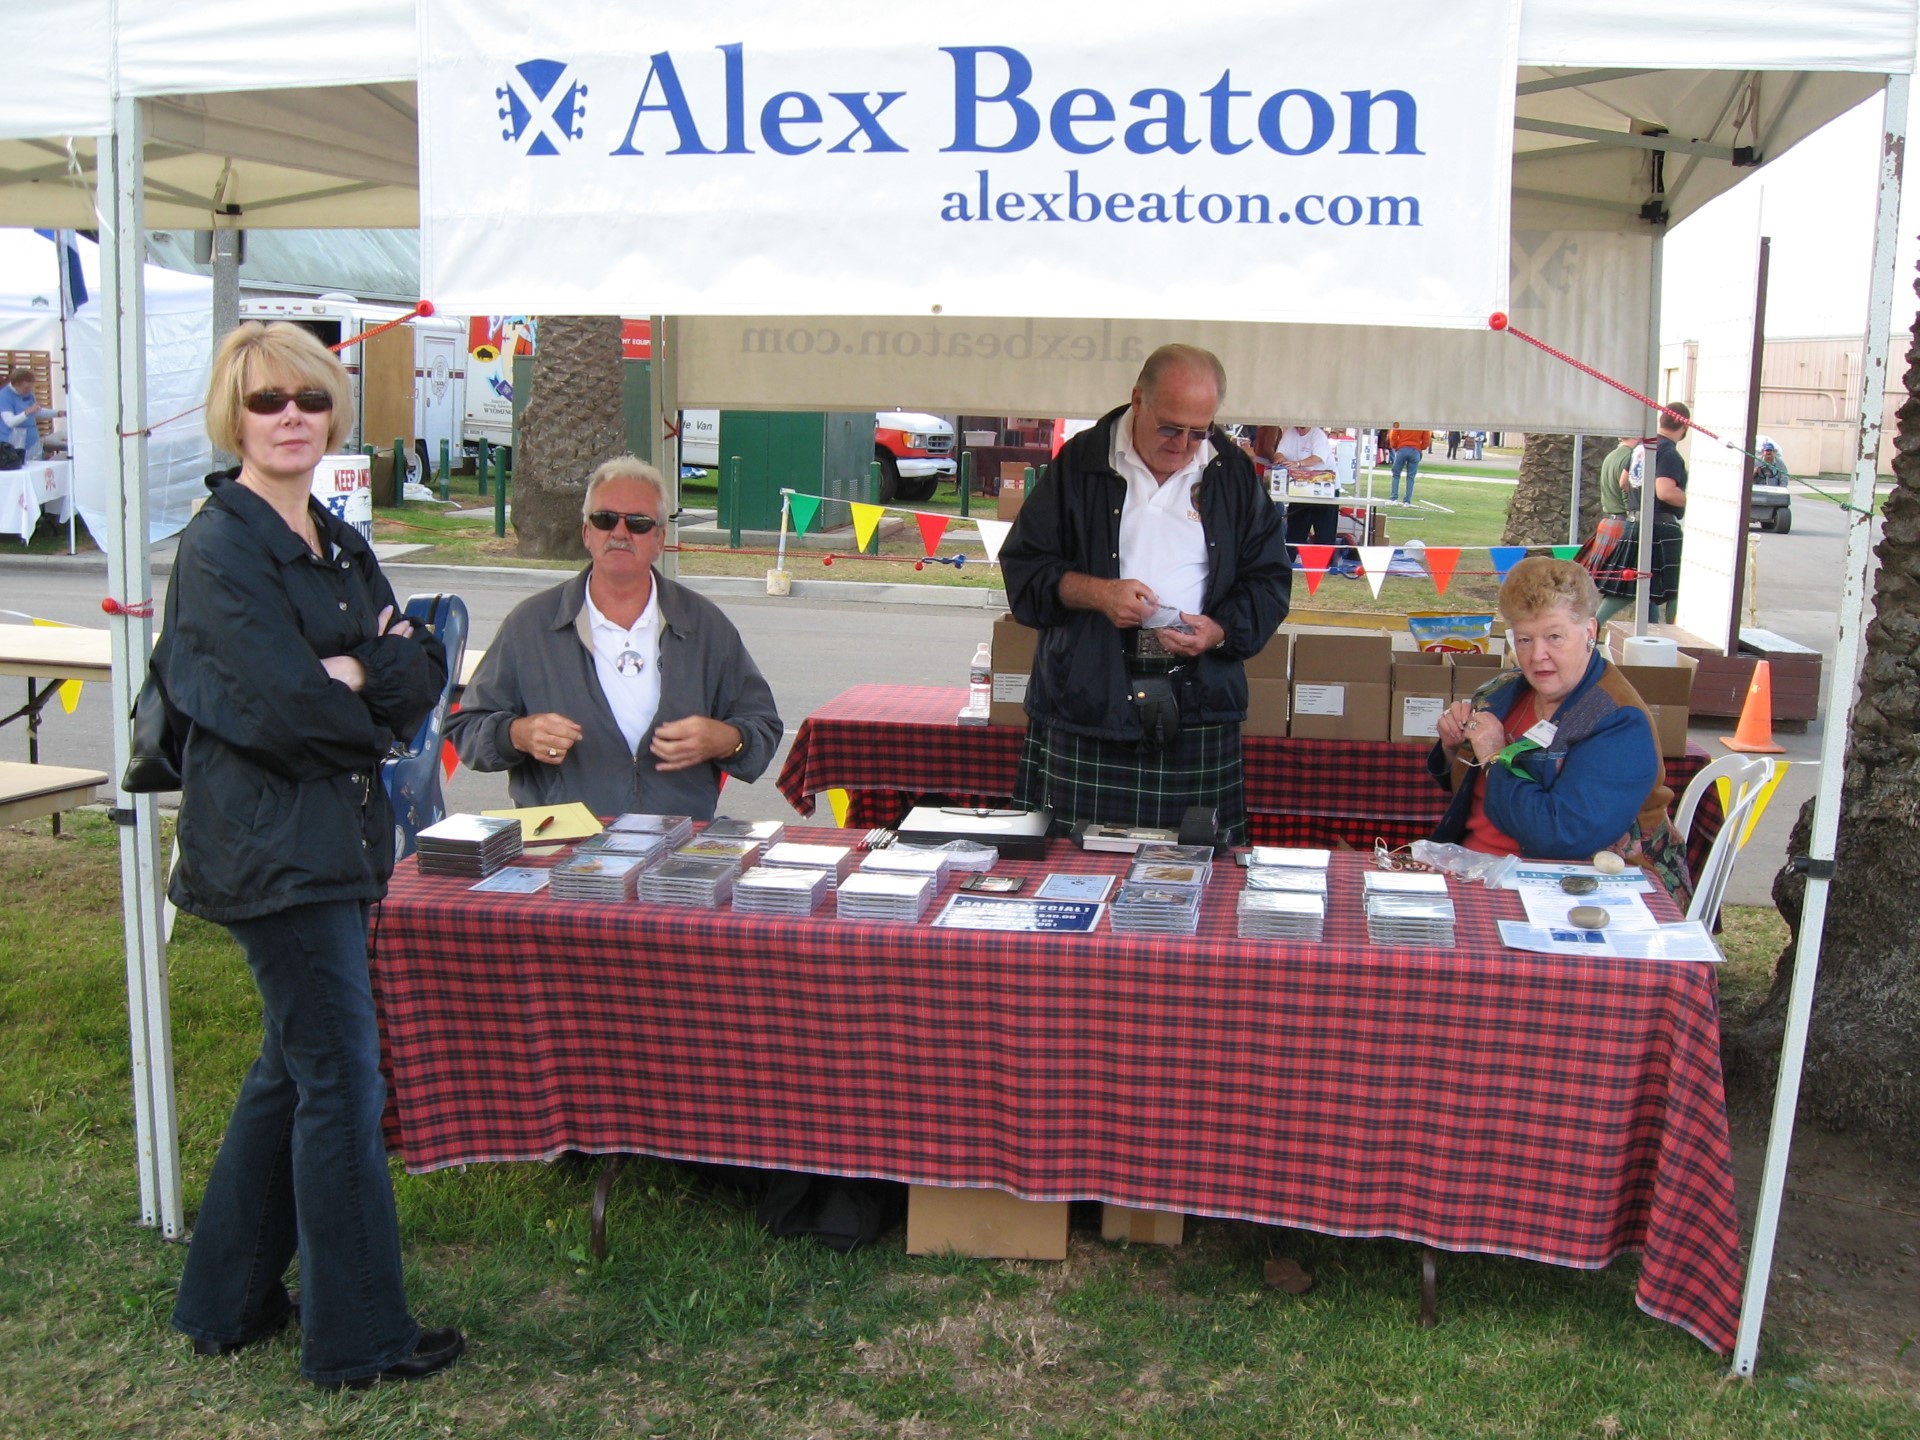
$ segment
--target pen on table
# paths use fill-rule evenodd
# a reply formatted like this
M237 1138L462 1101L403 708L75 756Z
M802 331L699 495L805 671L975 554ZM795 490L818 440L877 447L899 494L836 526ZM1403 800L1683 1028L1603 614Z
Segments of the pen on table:
M535 825L532 834L537 837L552 825L556 817L555 813L550 812L546 815Z

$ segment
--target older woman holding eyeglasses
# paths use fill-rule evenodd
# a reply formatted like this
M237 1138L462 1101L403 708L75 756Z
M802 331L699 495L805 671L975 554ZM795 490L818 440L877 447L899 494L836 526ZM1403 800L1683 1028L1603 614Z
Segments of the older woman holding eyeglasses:
M385 1095L366 948L369 903L381 897L394 861L394 822L378 770L394 741L414 731L438 697L447 675L442 646L395 617L394 595L365 540L311 497L316 464L351 428L351 390L339 361L296 326L244 324L225 338L214 360L207 410L209 436L242 463L209 479L210 496L181 536L152 669L185 722L178 863L169 892L180 909L224 925L238 941L261 995L265 1032L205 1187L172 1316L200 1356L225 1356L298 1321L303 1375L328 1390L424 1376L451 1364L465 1346L459 1329L422 1329L406 1305L394 1196L381 1129ZM297 1253L303 1297L296 1308L285 1279Z
M1597 591L1583 566L1537 556L1517 563L1502 586L1498 606L1509 626L1515 669L1498 674L1473 700L1456 701L1440 718L1428 769L1454 796L1432 838L1482 852L1584 862L1605 849L1650 870L1684 907L1692 885L1666 813L1672 799L1648 711L1638 694L1597 649Z

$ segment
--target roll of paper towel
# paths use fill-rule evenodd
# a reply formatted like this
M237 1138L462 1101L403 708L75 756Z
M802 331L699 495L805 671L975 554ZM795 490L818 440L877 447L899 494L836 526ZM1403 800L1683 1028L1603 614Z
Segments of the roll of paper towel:
M1678 648L1676 642L1670 638L1653 636L1630 636L1623 641L1623 663L1634 665L1672 667L1677 665Z

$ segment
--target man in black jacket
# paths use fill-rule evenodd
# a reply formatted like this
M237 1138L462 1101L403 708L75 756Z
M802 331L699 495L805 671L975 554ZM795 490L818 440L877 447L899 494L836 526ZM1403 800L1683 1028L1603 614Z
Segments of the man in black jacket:
M1225 391L1225 374L1216 356L1195 347L1168 344L1148 356L1128 404L1068 442L1024 506L1000 554L1014 617L1041 632L1026 701L1029 729L1016 789L1022 804L1051 806L1061 828L1083 821L1175 827L1191 805L1214 808L1220 831L1237 844L1246 838L1239 727L1248 705L1243 659L1263 649L1288 611L1290 571L1280 518L1245 453L1213 422ZM1178 707L1177 735L1152 696L1169 690Z

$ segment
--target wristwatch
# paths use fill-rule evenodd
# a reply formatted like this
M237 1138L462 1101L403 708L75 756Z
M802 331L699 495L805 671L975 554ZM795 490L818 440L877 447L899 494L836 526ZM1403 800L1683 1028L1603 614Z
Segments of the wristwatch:
M728 754L725 758L729 760L736 758L742 754L745 748L746 742L743 735L734 748Z

